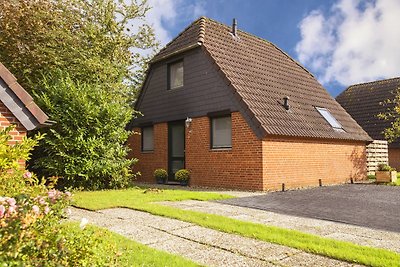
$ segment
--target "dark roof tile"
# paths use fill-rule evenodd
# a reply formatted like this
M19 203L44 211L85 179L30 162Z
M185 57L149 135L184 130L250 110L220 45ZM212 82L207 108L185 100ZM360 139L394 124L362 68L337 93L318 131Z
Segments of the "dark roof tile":
M262 127L264 134L334 139L370 141L372 139L368 135L318 82L310 72L272 43L238 29L236 38L231 33L231 28L208 18L202 17L194 22L172 41L153 58L152 62L160 61L179 52L197 45L202 45L228 80L232 87L242 99L248 109L247 113L258 120ZM328 109L344 128L345 132L339 132L333 129L314 107L323 107ZM287 112L282 106L283 96L290 96L291 112Z
M373 139L384 140L383 129L390 127L390 121L386 121L378 118L377 115L384 112L388 108L393 107L393 105L381 105L386 100L395 98L396 90L400 88L400 77L389 79L352 85L340 94L336 99L342 106ZM400 147L400 141L397 141L389 145L392 147Z

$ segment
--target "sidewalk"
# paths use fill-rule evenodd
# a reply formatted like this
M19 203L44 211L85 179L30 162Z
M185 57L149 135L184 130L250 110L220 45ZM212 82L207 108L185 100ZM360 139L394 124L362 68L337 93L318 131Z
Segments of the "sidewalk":
M75 208L71 208L72 212L70 219L75 220L88 219L90 223L103 227L154 248L183 256L200 264L208 266L309 266L360 266L308 253L295 249L226 233L221 232L180 221L129 209L120 208L103 210L95 212ZM186 201L182 203L176 202L172 203L177 206L196 210L203 209L207 206L217 206L222 204L206 202L202 202L203 206L196 202Z

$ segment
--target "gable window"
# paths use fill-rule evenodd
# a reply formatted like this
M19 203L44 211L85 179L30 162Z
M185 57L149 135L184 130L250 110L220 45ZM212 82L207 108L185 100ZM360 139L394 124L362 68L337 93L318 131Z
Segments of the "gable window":
M141 128L141 132L142 150L144 152L149 151L153 151L154 149L153 126L147 126Z
M317 110L332 127L334 129L338 131L344 131L342 126L336 119L329 111L328 109L319 107L316 107Z
M229 115L227 116L215 117L211 118L211 148L215 149L222 148L231 148L232 146L232 135L231 116Z
M168 64L168 89L175 89L183 86L184 69L183 68L183 60L182 60Z

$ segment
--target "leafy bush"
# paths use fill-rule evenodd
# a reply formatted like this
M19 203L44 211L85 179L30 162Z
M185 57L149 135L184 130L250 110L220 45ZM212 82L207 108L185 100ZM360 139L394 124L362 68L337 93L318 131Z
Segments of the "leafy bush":
M395 169L386 164L379 164L378 167L378 171L391 171L395 170Z
M374 175L368 175L367 178L371 180L376 179L376 176Z
M168 175L167 171L163 169L156 169L154 172L154 178L157 179L165 179L163 180L167 179Z
M43 136L36 136L32 138L25 138L20 142L10 146L11 137L9 133L13 128L13 126L0 130L0 153L1 157L0 170L0 266L106 266L104 262L98 260L99 256L95 254L94 247L98 242L91 232L84 230L71 232L68 228L60 227L60 221L65 217L64 210L69 205L71 194L58 191L53 188L46 187L44 179L40 181L35 175L28 171L23 170L18 162L29 158L31 150ZM48 183L51 187L55 181L50 179L53 183Z
M188 181L190 178L190 173L189 171L185 169L180 169L182 170L178 170L175 174L175 179L178 181Z
M40 143L40 147L34 152L33 168L38 174L48 177L53 176L62 177L61 182L64 187L83 188L93 190L107 188L121 188L129 186L133 178L131 167L137 160L127 158L128 149L125 144L130 134L125 128L133 115L133 111L125 101L104 85L81 83L74 81L66 74L59 71L45 78L40 87L42 92L36 95L39 104L56 124L40 131L47 133L47 137Z

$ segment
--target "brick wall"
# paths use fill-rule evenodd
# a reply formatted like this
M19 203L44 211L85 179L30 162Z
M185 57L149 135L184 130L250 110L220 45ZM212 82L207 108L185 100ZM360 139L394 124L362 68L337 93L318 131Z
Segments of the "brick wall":
M263 144L264 161L263 159L264 178L264 189L281 189L282 183L288 188L293 188L307 186L317 186L320 178L323 184L336 184L349 182L350 178L354 180L361 180L366 178L366 157L365 144L361 142L321 141L296 139L274 139L264 139Z
M4 129L6 127L11 125L12 124L16 125L15 129L14 130L10 132L12 139L10 143L13 144L17 141L21 141L24 136L26 136L26 130L22 125L7 108L0 100L0 128Z
M12 138L9 143L14 144L18 141L22 141L23 137L27 134L26 130L23 126L14 116L2 102L0 100L0 129L3 129L12 124L16 125L16 127L9 133L11 134ZM21 160L19 160L19 165L20 163L21 167L25 167L25 161Z
M389 155L389 165L394 168L396 168L397 171L400 171L400 148L390 148L388 149Z
M167 170L168 166L168 123L160 123L154 125L154 150L151 152L141 152L141 136L138 134L135 134L130 137L128 141L131 150L129 157L139 158L139 162L132 168L135 172L140 171L141 175L137 177L137 181L141 182L154 183L155 181L153 175L155 169L162 168ZM140 133L142 129L137 128L133 131Z
M192 175L190 185L245 189L262 190L262 142L258 139L239 113L236 112L232 114L232 149L226 150L214 150L210 148L210 121L208 117L194 118L189 129L186 130L186 168L190 170Z
M281 184L285 183L287 188L310 186L317 186L320 178L323 184L335 184L348 182L352 178L356 180L366 179L366 157L365 144L361 142L329 141L286 138L270 138L262 141L258 139L239 113L235 111L232 115L232 149L224 149L214 150L210 148L210 121L208 117L193 118L191 125L186 131L186 168L191 171L191 178L190 185L255 190L281 189ZM139 159L139 163L133 169L140 172L142 176L137 180L143 182L154 182L153 171L157 168L168 169L168 128L167 123L154 124L154 152L140 152L141 140L140 135L133 135L128 142L133 149L130 155ZM135 130L140 132L140 128Z

